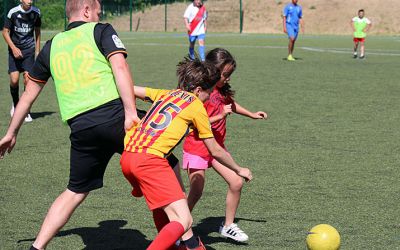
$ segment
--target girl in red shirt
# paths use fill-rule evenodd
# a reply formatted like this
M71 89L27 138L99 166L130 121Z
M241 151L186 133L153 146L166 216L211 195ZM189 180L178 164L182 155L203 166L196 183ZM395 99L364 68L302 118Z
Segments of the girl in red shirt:
M202 140L198 138L196 131L192 131L187 137L183 146L183 169L187 170L190 182L190 191L188 197L188 202L189 208L191 211L202 195L205 181L205 170L211 166L220 175L221 175L228 184L228 190L226 200L226 209L225 220L220 227L220 232L224 237L228 237L240 242L248 241L248 237L234 222L236 211L239 204L243 180L231 170L214 159L209 153ZM266 119L268 114L262 111L252 112L241 106L233 99L234 93L229 83L230 77L236 67L236 62L232 55L226 50L221 48L217 48L207 52L206 61L214 64L221 72L221 79L217 82L216 86L210 96L209 100L204 103L207 113L208 113L214 136L219 145L223 147L228 152L224 144L226 133L226 116L232 113L236 113L254 119Z

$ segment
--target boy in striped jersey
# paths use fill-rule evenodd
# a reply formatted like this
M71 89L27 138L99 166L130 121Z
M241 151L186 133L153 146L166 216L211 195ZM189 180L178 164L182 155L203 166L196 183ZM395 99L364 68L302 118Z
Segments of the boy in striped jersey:
M135 95L142 99L152 101L153 105L139 124L128 130L125 139L125 150L121 159L122 172L133 187L132 195L138 197L144 195L149 208L154 213L162 213L166 214L163 221L155 221L159 233L148 249L168 249L191 227L192 219L185 195L181 188L175 175L165 158L188 132L190 127L197 129L199 136L203 140L211 155L231 169L237 174L247 180L252 180L252 175L249 169L240 167L232 158L214 139L208 116L203 104L208 98L214 86L221 76L219 70L212 64L201 62L197 59L192 60L186 59L178 64L177 72L179 80L179 89L171 90L154 89L135 86ZM193 249L206 249L199 239L199 245ZM155 220L162 217L154 216Z

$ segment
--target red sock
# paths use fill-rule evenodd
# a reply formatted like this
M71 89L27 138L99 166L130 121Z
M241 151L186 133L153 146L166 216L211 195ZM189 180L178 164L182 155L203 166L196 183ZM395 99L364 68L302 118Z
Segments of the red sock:
M168 224L170 222L168 217L166 213L165 213L163 209L159 208L154 210L153 211L153 216L154 222L158 232L160 232L164 226Z
M167 249L171 246L182 236L184 232L184 228L179 222L173 221L163 227L163 228L156 237L147 249L148 250L163 250Z

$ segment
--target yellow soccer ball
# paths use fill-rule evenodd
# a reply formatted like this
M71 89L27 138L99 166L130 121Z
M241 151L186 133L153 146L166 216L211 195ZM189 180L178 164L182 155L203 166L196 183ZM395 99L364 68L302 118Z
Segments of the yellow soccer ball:
M340 236L337 230L333 227L327 224L321 224L314 226L308 233L308 235L306 239L307 246L309 250L338 250L340 247Z

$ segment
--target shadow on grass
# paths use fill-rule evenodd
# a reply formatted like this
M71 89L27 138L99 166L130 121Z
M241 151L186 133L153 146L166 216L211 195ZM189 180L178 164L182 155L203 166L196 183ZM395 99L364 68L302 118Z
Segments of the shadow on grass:
M57 112L32 112L34 113L30 113L32 118L34 119L43 118L43 117L52 115L56 113Z
M222 242L228 243L234 245L240 246L244 246L248 245L247 243L239 242L233 240L228 238L224 238L223 236L219 236L215 237L209 235L209 234L214 232L218 232L221 224L224 221L225 217L210 217L202 219L197 225L196 224L193 228L194 233L200 236L201 239L206 246L208 250L212 250L215 248L210 247L209 244L217 243ZM242 221L248 221L261 223L265 223L267 221L265 220L258 220L242 218L235 218L235 223Z
M108 220L106 221L102 221L98 223L100 225L97 227L84 227L61 231L54 237L62 237L72 235L79 235L82 239L85 246L84 250L109 250L113 249L124 250L139 250L145 249L152 242L146 239L146 236L137 230L131 229L123 229L122 227L128 223L124 220ZM36 239L25 239L17 242L20 243L24 241L32 242Z

